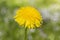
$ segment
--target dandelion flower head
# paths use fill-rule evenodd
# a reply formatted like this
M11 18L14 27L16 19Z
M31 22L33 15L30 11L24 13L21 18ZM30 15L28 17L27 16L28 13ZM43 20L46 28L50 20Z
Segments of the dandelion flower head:
M16 12L16 16L14 16L16 22L20 25L26 25L24 27L31 29L30 28L40 27L41 26L42 18L42 17L39 11L33 7L27 6L28 7L23 7L19 8Z

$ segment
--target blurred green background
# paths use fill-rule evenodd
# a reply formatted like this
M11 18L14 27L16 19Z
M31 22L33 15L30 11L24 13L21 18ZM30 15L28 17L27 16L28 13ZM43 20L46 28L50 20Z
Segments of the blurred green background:
M38 12L39 10L42 15L43 19L43 23L41 27L42 28L32 29L28 29L27 33L28 39L29 40L60 40L60 0L0 0L0 40L26 40L24 39L25 33L25 28L21 27L17 24L13 18L13 16L17 13L15 13L18 8L25 6L32 6L38 9Z

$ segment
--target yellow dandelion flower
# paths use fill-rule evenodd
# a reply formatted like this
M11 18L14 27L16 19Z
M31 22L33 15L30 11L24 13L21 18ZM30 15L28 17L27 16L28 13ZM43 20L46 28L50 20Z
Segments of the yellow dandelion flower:
M23 27L26 27L30 29L31 28L40 27L42 21L42 17L40 13L37 11L39 10L37 10L33 7L27 6L29 7L23 7L17 10L16 12L16 16L14 16L16 22L20 25L26 25Z

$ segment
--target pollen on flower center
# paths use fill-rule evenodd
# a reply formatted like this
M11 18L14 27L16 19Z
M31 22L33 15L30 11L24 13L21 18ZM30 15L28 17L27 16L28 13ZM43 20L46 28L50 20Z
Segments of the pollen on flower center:
M41 14L38 12L39 11L32 7L23 7L19 9L16 11L16 16L14 16L16 22L20 25L25 25L25 27L30 28L40 27L42 20Z

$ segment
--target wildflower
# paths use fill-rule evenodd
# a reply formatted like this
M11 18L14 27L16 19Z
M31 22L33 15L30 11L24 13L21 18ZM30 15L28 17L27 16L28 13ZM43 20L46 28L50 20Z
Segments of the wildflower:
M37 11L39 10L37 10L33 7L28 6L26 7L22 7L16 11L16 16L14 16L16 22L20 25L26 25L23 27L26 27L30 29L31 28L40 27L42 21L42 17L40 13Z

